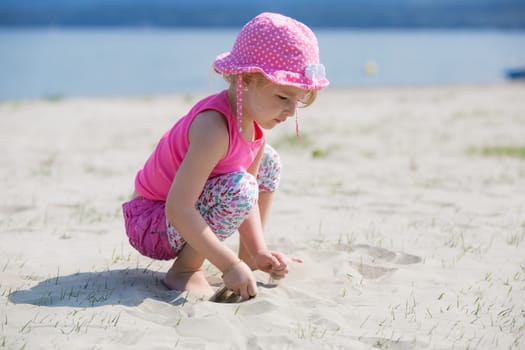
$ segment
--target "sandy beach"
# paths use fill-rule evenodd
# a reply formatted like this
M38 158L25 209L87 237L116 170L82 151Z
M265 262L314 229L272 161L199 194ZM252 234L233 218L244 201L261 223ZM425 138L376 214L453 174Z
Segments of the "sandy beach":
M0 137L4 148L0 156L1 203L0 212L0 349L525 349L525 84L503 84L324 90L314 105L298 112L302 141L296 140L294 120L267 133L269 142L280 152L284 165L282 183L275 200L266 235L270 248L301 257L305 263L292 266L288 277L277 283L258 271L259 295L243 303L213 303L190 294L166 290L160 281L171 262L152 261L136 252L126 241L120 206L131 194L134 176L162 134L204 94L132 98L90 99L57 97L42 101L0 101ZM221 285L220 274L212 265L207 265L208 280L218 289ZM236 250L237 236L225 242Z

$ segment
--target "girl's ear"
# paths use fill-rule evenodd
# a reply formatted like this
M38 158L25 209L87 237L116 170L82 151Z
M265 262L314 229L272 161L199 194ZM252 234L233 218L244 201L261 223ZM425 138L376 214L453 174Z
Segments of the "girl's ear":
M253 74L247 73L243 74L242 73L242 78L243 84L244 86L248 86L253 80Z
M248 87L252 84L254 84L256 79L254 78L254 74L246 73L242 75L242 83L243 81L242 87L243 91L248 91Z
M244 86L247 87L252 84L256 83L262 79L264 79L263 78L262 74L258 73L243 73L242 76Z

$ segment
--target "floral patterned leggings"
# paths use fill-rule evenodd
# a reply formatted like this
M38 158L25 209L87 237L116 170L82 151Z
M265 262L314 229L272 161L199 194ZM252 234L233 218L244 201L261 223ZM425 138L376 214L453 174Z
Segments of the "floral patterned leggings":
M257 201L259 192L273 192L277 189L280 180L281 166L279 155L271 146L266 145L257 178L248 173L242 172L229 173L208 179L196 204L196 208L210 227L220 240L226 239L236 231ZM139 197L123 204L123 208L126 231L131 245L144 255L156 259L167 260L175 258L184 246L185 242L183 238L165 217L165 202L149 200Z
M274 192L277 188L279 183L281 168L279 155L271 146L266 145L258 174L256 180L251 174L244 172L237 172L229 173L212 178L207 181L201 194L196 204L197 209L211 229L221 241L232 235L240 226L258 199L258 192ZM167 236L172 249L176 252L180 251L186 242L166 218Z

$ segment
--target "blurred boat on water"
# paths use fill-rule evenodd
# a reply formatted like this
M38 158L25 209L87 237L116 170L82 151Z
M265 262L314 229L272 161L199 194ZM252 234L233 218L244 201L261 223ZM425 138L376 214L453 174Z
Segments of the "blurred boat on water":
M505 77L508 79L512 80L521 79L525 79L525 66L521 66L523 67L510 68L505 71Z

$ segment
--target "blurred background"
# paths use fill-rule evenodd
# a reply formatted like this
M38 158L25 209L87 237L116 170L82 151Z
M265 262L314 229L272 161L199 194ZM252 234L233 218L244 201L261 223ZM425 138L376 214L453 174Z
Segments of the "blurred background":
M217 55L230 49L242 25L261 12L279 12L304 22L317 33L321 50L321 61L325 64L332 88L376 86L495 83L524 76L525 69L525 0L276 0L255 1L235 0L1 0L0 5L0 100L89 96L143 96L179 93L206 93L223 87L223 81L211 71L211 64Z

